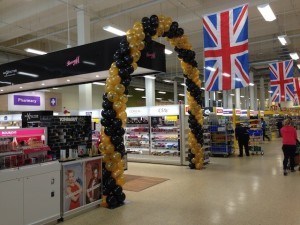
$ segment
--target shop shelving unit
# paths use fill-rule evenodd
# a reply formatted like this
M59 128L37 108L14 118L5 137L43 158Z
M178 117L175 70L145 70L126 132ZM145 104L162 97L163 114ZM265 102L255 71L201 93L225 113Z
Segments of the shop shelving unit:
M211 145L210 150L212 155L219 155L228 156L232 154L233 153L233 149L234 133L232 126L232 122L230 121L229 117L223 117L219 118L215 115L211 115L209 119L210 124L208 129L211 134Z

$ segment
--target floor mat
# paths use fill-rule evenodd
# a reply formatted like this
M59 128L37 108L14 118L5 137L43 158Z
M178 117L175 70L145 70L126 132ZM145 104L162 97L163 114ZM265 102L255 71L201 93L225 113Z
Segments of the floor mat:
M151 177L141 176L131 175L125 174L126 183L125 184L123 187L124 190L128 191L139 192L148 188L156 185L163 182L169 180L164 178Z

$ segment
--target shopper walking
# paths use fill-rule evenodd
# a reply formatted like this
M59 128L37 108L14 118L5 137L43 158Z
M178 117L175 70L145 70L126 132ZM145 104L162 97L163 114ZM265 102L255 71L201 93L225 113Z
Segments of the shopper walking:
M263 134L263 142L265 140L265 136L268 140L269 142L270 140L270 139L268 135L266 135L266 125L267 127L266 123L262 117L261 119L261 126Z
M241 124L236 124L235 132L235 136L238 141L239 149L239 157L243 157L243 146L245 149L245 153L248 157L250 155L249 152L249 135L248 130L250 129L246 126L242 126Z
M282 144L283 144L282 148L284 155L283 166L284 172L284 176L287 176L287 169L288 160L290 160L290 166L291 172L295 172L294 167L295 163L294 160L296 149L297 137L297 133L295 128L291 125L291 121L290 119L286 119L284 122L284 126L281 128Z

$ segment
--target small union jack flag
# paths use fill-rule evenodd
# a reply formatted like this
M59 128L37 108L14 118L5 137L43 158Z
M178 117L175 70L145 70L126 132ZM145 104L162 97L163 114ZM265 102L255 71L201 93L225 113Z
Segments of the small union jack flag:
M294 104L299 105L300 93L300 79L298 78L293 78L294 82Z
M294 75L293 66L293 60L288 60L286 61L278 62L271 64L269 64L270 74L270 85L272 93L271 98L273 103L274 102L293 101L294 95L294 88L293 73Z
M245 87L249 85L249 73L248 50L248 5L245 5L217 13L207 15L203 17L204 50L205 66L205 90L210 91L227 90Z

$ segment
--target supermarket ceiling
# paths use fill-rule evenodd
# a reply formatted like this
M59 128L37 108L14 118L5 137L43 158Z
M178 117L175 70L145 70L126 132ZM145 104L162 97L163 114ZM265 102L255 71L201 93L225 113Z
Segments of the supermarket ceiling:
M268 80L267 64L272 60L290 59L289 52L300 52L300 0L294 0L181 0L116 0L112 1L102 0L0 0L0 64L24 58L34 56L24 51L27 47L49 52L65 49L69 43L73 47L77 45L77 21L76 17L79 5L83 5L86 12L91 18L91 38L92 42L114 37L114 35L103 30L104 26L110 25L125 31L131 27L135 21L140 21L144 15L161 14L170 16L183 27L191 42L197 54L197 60L199 64L199 68L203 68L203 48L202 25L202 15L222 10L245 3L249 3L249 52L251 65L256 77L263 75ZM266 22L258 11L256 6L265 3L269 3L278 19L272 22ZM167 72L165 76L176 73L180 74L180 65L176 59L176 54L166 55L167 61ZM292 43L286 46L282 46L276 37L286 33ZM167 49L172 49L162 37L158 41L166 45Z

